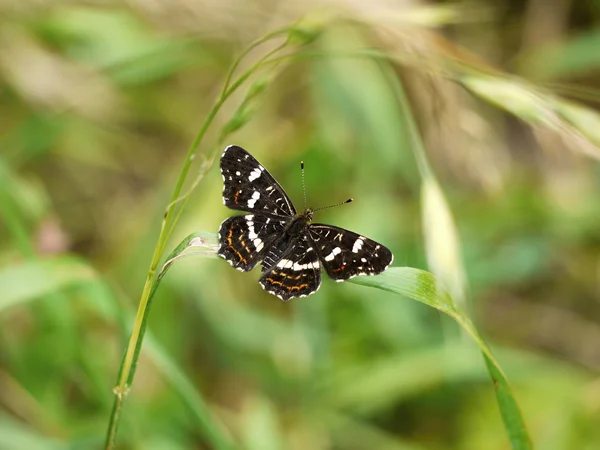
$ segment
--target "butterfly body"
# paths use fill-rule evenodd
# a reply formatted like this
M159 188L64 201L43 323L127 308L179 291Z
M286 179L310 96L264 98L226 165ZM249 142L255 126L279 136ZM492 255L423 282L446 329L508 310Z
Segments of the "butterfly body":
M393 255L386 247L356 233L330 225L312 223L313 209L308 207L298 214L291 201L283 189L260 163L241 147L228 146L221 157L221 170L224 183L223 203L231 209L244 211L250 214L229 217L220 225L218 254L240 271L250 271L261 261L262 265L262 275L259 282L266 291L286 301L296 297L308 296L320 288L322 267L334 281L343 281L356 275L375 275L386 269L393 260Z

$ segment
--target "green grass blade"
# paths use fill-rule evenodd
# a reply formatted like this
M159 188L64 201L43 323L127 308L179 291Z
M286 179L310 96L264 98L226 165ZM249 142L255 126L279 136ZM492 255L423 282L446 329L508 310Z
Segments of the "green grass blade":
M67 450L72 447L50 437L41 435L36 430L26 426L21 422L15 420L11 417L4 414L0 414L0 449L18 449L41 450Z
M145 351L149 354L153 362L157 366L159 370L169 381L172 386L179 394L182 400L189 409L198 426L201 435L205 437L210 444L210 448L221 450L232 450L237 448L225 426L213 416L209 406L198 392L194 385L181 369L162 347L158 343L153 337L147 334Z
M494 387L500 411L511 441L512 448L516 450L527 450L533 448L528 433L521 415L520 410L506 378L501 371L495 360L484 353L485 362L494 384Z
M510 439L512 448L516 450L526 450L532 448L529 436L519 408L506 378L486 343L480 335L472 322L463 311L458 308L451 297L443 290L434 276L430 273L422 270L406 267L394 267L375 277L360 277L350 280L356 284L377 288L398 294L420 302L437 309L452 317L473 339L481 349L490 374L494 383L499 408Z
M88 281L95 277L94 272L90 267L81 261L72 257L62 256L46 260L32 260L13 265L0 270L0 284L2 291L0 298L0 311L21 303L27 302L35 298L57 292L64 288Z

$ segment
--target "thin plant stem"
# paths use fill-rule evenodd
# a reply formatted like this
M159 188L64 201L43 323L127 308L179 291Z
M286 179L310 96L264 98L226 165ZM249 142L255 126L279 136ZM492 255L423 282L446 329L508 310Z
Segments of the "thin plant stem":
M181 192L199 146L220 109L225 102L250 76L264 65L265 60L285 47L285 43L270 51L236 79L234 83L228 87L235 69L252 48L282 34L283 30L278 30L256 41L245 51L238 58L228 73L223 91L209 112L200 130L189 148L182 168L172 193L161 227L141 296L129 342L118 372L117 385L113 390L115 397L109 421L105 444L107 450L114 449L121 410L135 375L147 322L157 267L180 216L190 197L191 192L180 198ZM210 156L199 179L211 168L214 156ZM230 444L221 439L223 444L218 448L229 448Z
M282 35L288 33L289 29L287 28L281 28L283 29L276 30L258 39L249 45L238 57L231 67L226 76L226 78L222 88L221 97L225 96L232 78L235 71L245 56L246 56L254 49L267 41ZM273 50L260 59L263 61L274 53ZM287 45L287 41L277 47L276 52Z

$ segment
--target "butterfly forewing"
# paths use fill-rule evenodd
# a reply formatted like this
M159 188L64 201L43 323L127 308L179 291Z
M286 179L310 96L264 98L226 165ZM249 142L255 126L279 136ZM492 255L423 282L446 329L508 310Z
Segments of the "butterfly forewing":
M356 233L334 226L322 224L313 224L308 227L309 233L322 264L328 275L336 281L343 281L358 275L375 275L384 271L393 261L393 256L390 250L384 246L370 239Z
M275 217L292 217L297 213L291 201L280 185L270 174L255 158L239 146L228 146L222 154L220 165L224 184L223 195L223 203L230 209L252 212L258 212Z
M282 233L285 227L285 222L258 214L248 214L246 215L233 216L222 222L219 231L219 240L220 244L218 254L225 259L235 268L242 271L250 271L257 263L261 261L274 240Z
M321 282L321 269L318 256L314 249L310 243L308 237L304 235L299 238L291 245L278 262L263 274L259 281L262 287L268 292L276 296L285 301L295 297L302 297L310 295L319 289Z

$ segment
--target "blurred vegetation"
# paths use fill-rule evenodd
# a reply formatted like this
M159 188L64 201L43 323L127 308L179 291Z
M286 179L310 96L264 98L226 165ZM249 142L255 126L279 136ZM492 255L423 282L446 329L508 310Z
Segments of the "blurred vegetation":
M320 212L315 219L359 231L391 247L395 266L431 270L484 334L512 387L536 449L600 449L600 154L599 80L600 0L543 2L313 2L299 7L295 2L95 1L91 2L3 0L0 9L0 449L102 449L114 399L113 388L168 201L189 148L218 97L233 62L253 40L296 22L290 41L272 40L248 53L237 74L280 46L286 57L247 81L223 106L203 140L182 193L191 193L166 253L194 230L213 232L229 213L221 203L222 182L213 155L232 142L247 148L274 174L298 205L303 201L298 161L305 160L308 204L321 207L354 196L354 204ZM431 308L382 290L325 280L318 294L284 304L259 288L256 273L241 274L219 259L189 257L174 263L156 293L135 381L121 412L117 448L190 449L239 448L251 450L304 449L505 449L511 447L482 355L450 319ZM414 138L402 92L406 92L419 126L419 141Z

